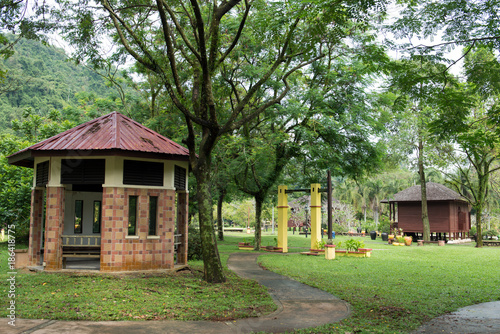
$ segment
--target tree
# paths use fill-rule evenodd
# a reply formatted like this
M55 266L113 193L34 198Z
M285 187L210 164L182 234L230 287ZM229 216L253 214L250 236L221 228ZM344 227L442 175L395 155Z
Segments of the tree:
M240 168L233 168L234 171L241 171L234 175L234 182L240 190L249 195L253 196L255 200L255 239L254 250L260 250L261 241L262 213L264 203L270 190L276 183L279 179L283 170L287 164L294 151L294 145L287 145L284 141L283 134L277 134L272 131L275 125L271 124L271 129L260 131L262 138L255 137L246 139L243 148L240 152L238 160L234 159L235 163L240 163Z
M488 200L489 192L489 181L494 172L500 169L497 164L500 145L500 132L498 126L499 85L494 79L498 75L496 70L500 68L499 64L490 48L479 47L465 57L465 72L468 82L454 89L453 93L457 97L454 104L447 104L432 125L434 131L447 140L453 140L459 147L459 151L448 151L448 156L454 163L456 174L448 173L450 183L456 191L469 201L476 211L477 241L477 247L482 247L482 216Z
M277 2L251 0L168 2L160 0L153 3L129 1L101 1L98 6L90 6L85 2L60 1L64 9L60 14L66 24L65 34L76 48L75 58L92 61L97 67L103 60L101 56L103 35L107 36L106 41L116 41L116 60L129 55L160 79L168 95L185 120L187 131L186 144L190 152L190 166L197 180L197 198L199 209L200 233L202 243L205 279L210 282L224 282L225 278L219 257L211 217L210 177L212 152L222 136L229 134L260 115L268 108L281 102L290 90L289 78L295 73L325 56L322 44L325 40L338 42L355 28L363 28L375 10L383 9L383 2L377 0L353 2L321 1L305 3L301 1ZM261 38L262 44L256 48L247 48L247 40ZM251 73L257 73L256 80L246 79ZM228 83L224 78L233 78Z
M449 61L448 68L456 64L478 44L487 44L500 51L500 31L498 25L498 19L500 12L500 4L498 0L488 1L459 1L449 0L439 1L425 0L419 1L405 0L399 2L401 9L399 17L391 26L391 31L394 32L396 38L409 41L400 45L403 52L416 52L433 53L438 56L446 54L448 58L452 57L449 51L460 46L464 51L460 57ZM441 38L435 38L438 31ZM419 44L414 43L415 38L419 40Z
M6 133L0 133L0 198L2 198L0 205L0 226L4 227L11 224L16 225L16 237L27 242L29 235L29 229L31 201L31 190L33 186L33 171L32 169L9 165L6 157L20 150L30 146L39 140L45 139L66 129L71 128L73 124L62 120L59 112L54 111L47 117L41 116L30 108L26 108L20 120L14 122L13 129L18 132L18 136Z
M421 190L421 216L423 227L423 240L430 241L430 224L428 216L425 165L433 162L431 151L440 144L428 130L428 125L433 119L436 109L441 105L440 101L450 98L444 93L449 91L442 88L456 83L454 79L449 76L445 65L441 63L442 58L423 54L413 54L407 59L396 61L392 67L390 90L398 96L394 101L393 108L400 111L401 115L396 119L397 123L398 135L392 138L393 142L392 149L399 150L408 157L416 151L417 157L417 166Z
M48 16L49 6L44 2L40 4L37 0L30 6L29 1L0 1L0 58L6 59L14 54L13 46L22 38L25 38L45 41L46 39L42 33L50 30L54 25L47 20ZM2 82L7 71L0 66L0 82ZM17 38L13 39L8 37L7 33L15 34Z

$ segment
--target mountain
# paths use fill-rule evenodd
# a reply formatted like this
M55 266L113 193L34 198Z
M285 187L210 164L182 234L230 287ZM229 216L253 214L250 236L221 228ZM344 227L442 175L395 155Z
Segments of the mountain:
M88 101L98 98L114 101L120 97L114 88L106 85L106 81L95 72L81 65L77 65L69 60L63 49L58 48L35 41L22 39L14 46L14 54L7 59L0 60L0 68L7 72L6 77L0 80L0 131L9 128L12 120L19 117L25 108L30 107L39 115L47 115L52 109L61 110L68 107L73 109L82 104L82 96Z

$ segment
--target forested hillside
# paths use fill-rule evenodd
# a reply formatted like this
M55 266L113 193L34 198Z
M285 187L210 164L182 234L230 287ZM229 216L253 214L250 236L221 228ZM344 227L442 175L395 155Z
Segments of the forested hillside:
M107 85L105 79L90 69L80 66L69 60L63 50L52 46L44 45L37 41L22 39L14 46L14 54L6 60L1 60L1 68L8 72L0 86L0 131L10 128L12 120L20 117L24 108L31 107L36 114L46 115L53 109L59 110L65 117L64 113L74 114L74 108L103 99L114 101L119 98L116 88Z

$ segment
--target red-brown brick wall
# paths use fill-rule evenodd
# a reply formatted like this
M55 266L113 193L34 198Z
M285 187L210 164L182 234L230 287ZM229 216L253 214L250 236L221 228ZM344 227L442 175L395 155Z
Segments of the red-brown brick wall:
M42 243L43 211L43 200L44 190L33 189L31 196L31 203L30 226L29 242L28 257L28 261L29 265L40 265L40 251Z
M46 263L45 270L58 270L62 268L62 240L61 236L63 231L63 227L64 207L65 203L64 199L65 195L63 187L47 187L46 218L45 233L44 262Z
M105 187L103 191L102 226L101 239L101 256L100 271L121 271L163 269L173 268L174 264L173 250L174 234L174 210L175 190L166 190ZM130 239L126 238L128 232L129 196L138 196L137 211L137 223L136 234L139 239ZM160 239L148 239L149 223L149 196L158 196L157 234Z

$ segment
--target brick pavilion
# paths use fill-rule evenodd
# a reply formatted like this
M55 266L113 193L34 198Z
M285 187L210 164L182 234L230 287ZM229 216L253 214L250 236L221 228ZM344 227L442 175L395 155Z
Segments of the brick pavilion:
M117 112L113 112L73 128L18 152L8 157L9 164L35 169L32 194L29 245L29 264L34 266L42 264L47 271L62 269L67 257L96 257L100 259L100 270L108 272L173 268L175 264L187 264L187 224L188 206L187 177L189 153L187 149Z

